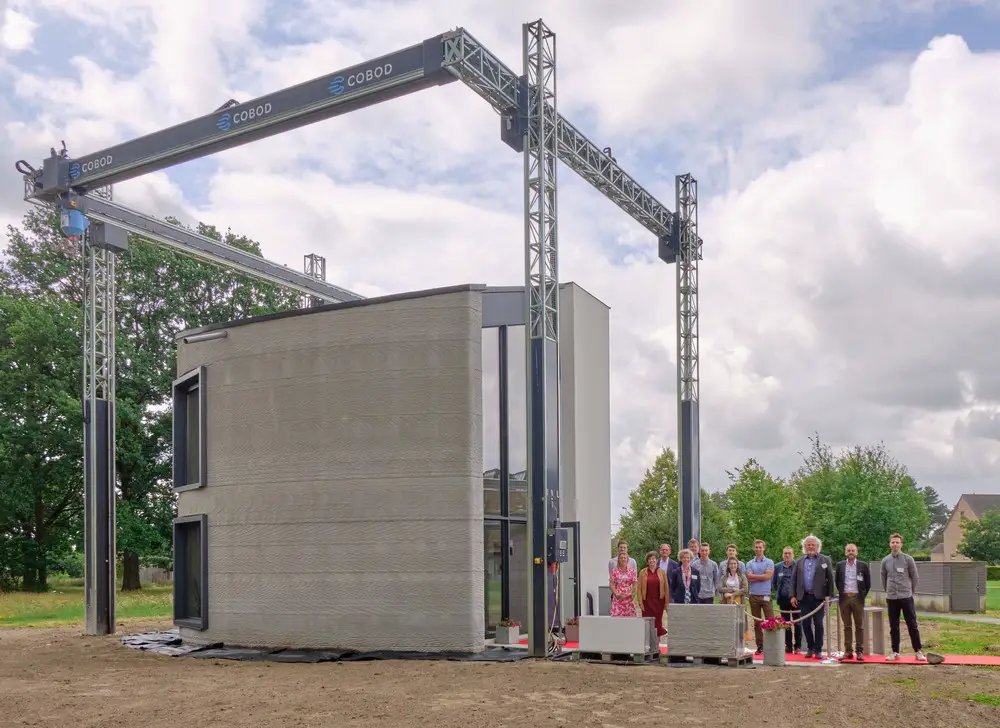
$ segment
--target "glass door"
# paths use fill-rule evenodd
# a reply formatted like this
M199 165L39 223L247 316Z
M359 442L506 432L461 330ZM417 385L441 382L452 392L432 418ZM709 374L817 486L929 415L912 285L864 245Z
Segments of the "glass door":
M560 524L568 530L568 561L560 566L560 577L559 592L561 618L563 623L574 616L580 616L581 612L580 586L579 531L579 522L570 522Z
M503 552L504 548L500 522L485 521L484 526L484 593L485 601L484 608L486 631L488 637L495 636L497 626L502 618L503 576Z

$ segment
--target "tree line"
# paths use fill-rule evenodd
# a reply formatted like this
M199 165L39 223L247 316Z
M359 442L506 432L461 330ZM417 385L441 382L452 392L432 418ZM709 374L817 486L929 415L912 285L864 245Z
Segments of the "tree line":
M755 538L764 540L773 559L784 546L793 546L798 554L801 538L812 532L824 542L824 551L837 556L848 542L857 544L860 559L879 560L887 553L889 534L899 531L908 550L928 549L939 543L950 512L931 486L920 487L884 445L858 446L836 453L817 436L810 439L811 446L800 467L787 477L776 477L752 458L734 471L726 472L730 483L725 491L710 493L702 491L702 539L710 543L716 556L729 544L736 544L743 559L750 556ZM666 541L679 550L677 464L673 450L664 449L629 497L629 507L621 518L617 538L627 539L632 554L643 554Z
M71 245L60 233L56 216L41 209L27 212L20 227L8 227L6 245L0 256L0 589L46 590L51 573L83 575L82 372L82 305L83 265L78 246ZM171 384L176 375L175 333L187 328L297 308L298 294L173 252L137 236L130 236L128 252L118 255L116 271L117 437L117 548L123 589L139 589L139 566L170 564L175 500L171 480ZM247 238L199 224L197 232L259 256L259 244Z

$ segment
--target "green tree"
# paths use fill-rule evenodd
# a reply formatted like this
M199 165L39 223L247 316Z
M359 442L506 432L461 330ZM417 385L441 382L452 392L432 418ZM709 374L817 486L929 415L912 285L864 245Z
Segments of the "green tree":
M677 510L678 506L677 465L674 453L670 448L664 448L657 457L651 469L647 469L643 478L629 496L629 507L620 520L620 527L616 540L623 538L628 541L631 554L640 556L650 550L656 550L661 542L676 544L678 527Z
M174 497L170 480L171 414L168 405L172 380L176 374L175 332L187 328L298 307L298 295L166 250L137 236L130 236L128 252L118 255L116 276L117 430L118 514L117 545L122 558L125 589L139 588L139 567L142 562L161 561L170 554ZM0 286L8 295L28 300L55 299L73 315L62 324L64 332L76 337L71 360L79 373L81 347L79 339L82 272L78 251L60 235L54 215L34 209L25 216L21 229L9 228L5 258L0 264ZM72 476L59 487L75 488L73 503L82 502L79 425L63 430L67 452L72 452ZM202 225L197 232L258 255L260 247L252 240ZM80 379L78 373L65 391L80 410ZM8 564L12 551L9 545L0 551L0 560ZM7 489L7 480L0 474L0 491ZM77 524L75 541L81 540Z
M949 519L951 511L946 504L942 502L936 490L930 486L925 486L919 489L924 497L929 519L928 525L924 533L920 534L920 540L925 547L930 549L942 542L943 538L943 530Z
M856 543L860 558L867 560L879 559L887 552L890 533L899 532L907 543L915 543L920 534L926 531L929 520L925 497L905 468L892 457L884 445L855 447L836 456L816 438L812 452L794 478L806 528L824 540L824 551L833 556L840 555L846 543Z
M640 557L650 550L657 550L661 543L671 543L675 557L685 545L678 543L678 482L677 463L673 450L665 447L657 457L652 468L648 469L637 487L631 492L629 509L621 518L617 539L625 538L629 544L630 554ZM729 539L730 527L725 513L707 492L702 489L702 537L716 548L716 544Z
M171 479L171 411L168 406L172 380L176 377L176 347L173 336L182 329L296 308L300 301L295 293L166 250L146 240L132 236L128 253L122 256L117 270L119 331L116 341L118 357L117 387L119 440L118 448L119 502L118 546L123 560L123 590L140 589L139 572L140 562L160 562L170 555L173 496ZM212 226L200 225L197 232L245 251L260 255L258 243L228 231L224 236Z
M732 526L734 541L744 559L750 558L755 540L759 538L765 540L771 559L778 558L784 546L797 544L806 533L802 518L798 510L795 492L781 480L775 478L753 459L749 460L736 471L728 473L732 484L727 492L731 504L728 513Z
M82 476L78 462L82 448L82 407L78 390L81 376L80 359L79 312L73 305L51 292L27 297L6 290L0 296L0 560L0 583L29 590L46 590L51 559L69 552L80 522Z
M1000 564L1000 510L986 511L979 520L962 518L963 539L958 547L959 553L968 558L977 561L982 561L992 565Z

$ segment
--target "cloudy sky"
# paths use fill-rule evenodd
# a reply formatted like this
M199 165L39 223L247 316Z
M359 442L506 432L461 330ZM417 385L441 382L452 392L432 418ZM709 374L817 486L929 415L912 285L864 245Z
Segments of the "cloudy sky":
M482 0L234 0L222 4L195 0L0 0L0 212L0 224L17 223L24 210L15 159L37 163L63 139L74 157L208 113L230 98L244 101L463 26L516 70L520 65L521 24L542 16L558 36L559 110L673 210L674 174L691 172L699 179L704 260L701 269L702 485L712 491L726 485L726 471L752 456L779 475L794 469L814 430L835 446L884 441L921 483L935 486L950 503L963 491L1000 492L1000 103L1000 0L636 1L618 6L604 0L499 3ZM115 199L149 213L210 222L260 240L266 257L299 268L307 252L325 255L329 281L368 295L469 282L510 285L523 282L521 158L499 141L499 121L490 107L457 82L119 185ZM655 239L563 166L560 175L561 273L611 305L613 512L661 448L676 442L674 270L657 261Z

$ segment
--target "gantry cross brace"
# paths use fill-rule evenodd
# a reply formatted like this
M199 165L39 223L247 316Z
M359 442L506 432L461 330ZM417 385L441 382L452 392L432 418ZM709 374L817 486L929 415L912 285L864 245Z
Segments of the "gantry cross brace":
M26 199L61 205L78 204L88 209L91 217L158 240L204 258L205 240L177 228L151 236L151 218L138 225L117 209L97 206L87 192L430 87L461 80L501 114L501 138L524 155L525 213L525 279L528 322L529 473L531 502L531 652L544 655L550 607L543 595L548 588L546 540L558 523L558 239L555 159L559 159L658 238L659 258L678 265L678 385L679 451L683 500L697 498L698 421L697 268L703 242L698 238L695 185L690 175L677 179L676 202L680 215L675 215L633 179L608 155L559 114L556 106L555 35L540 21L523 25L523 73L518 77L463 28L456 29L395 52L244 103L231 103L200 118L75 159L54 151L37 171L19 162L26 179ZM244 272L306 292L317 291L319 280L296 281L287 267L277 281L271 271L222 257L220 261ZM682 539L699 533L698 521L680 516ZM340 301L355 294L325 284L325 293ZM698 501L682 504L682 512L696 513Z

